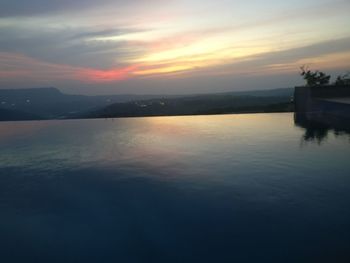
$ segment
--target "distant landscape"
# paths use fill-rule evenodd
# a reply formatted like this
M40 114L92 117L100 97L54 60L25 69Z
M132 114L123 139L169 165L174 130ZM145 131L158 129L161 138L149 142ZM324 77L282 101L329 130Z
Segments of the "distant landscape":
M48 88L14 89L7 89L0 90L0 121L31 120L66 119L87 118L103 118L126 117L151 116L184 115L219 114L238 113L275 112L286 112L293 111L292 99L293 93L293 88L287 88L264 90L228 92L223 93L181 95L134 95L130 94L118 95L91 96L63 94L58 88Z

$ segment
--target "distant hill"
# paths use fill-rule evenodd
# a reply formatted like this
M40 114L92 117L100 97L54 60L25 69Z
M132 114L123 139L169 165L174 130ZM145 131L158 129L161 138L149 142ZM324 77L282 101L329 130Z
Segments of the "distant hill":
M182 95L135 95L131 94L94 96L64 94L56 88L49 87L47 88L17 89L0 89L0 120L17 119L61 119L87 117L103 117L108 116L112 117L135 116L172 115L193 114L204 114L234 112L239 110L244 111L264 110L261 108L273 104L288 103L293 93L293 89L290 88L282 89L231 92L208 94Z
M4 109L0 108L0 121L10 121L29 120L37 120L41 119L39 116L32 114L19 111L13 110Z
M279 88L277 89L259 90L245 91L241 91L222 93L223 94L227 94L241 96L245 95L261 97L292 97L294 93L294 88Z
M184 115L213 114L240 113L267 112L285 112L294 110L291 101L291 97L289 93L283 96L273 95L268 96L245 95L231 93L229 94L221 94L203 95L189 96L177 98L161 98L113 104L99 110L91 112L81 117L94 118L125 117L150 116Z
M72 95L63 93L55 88L34 88L32 89L0 89L0 107L4 109L19 111L35 115L43 119L50 119L69 118L77 116L87 111L90 111L113 103L131 101L131 100L152 98L155 96L149 95L121 95L99 96Z

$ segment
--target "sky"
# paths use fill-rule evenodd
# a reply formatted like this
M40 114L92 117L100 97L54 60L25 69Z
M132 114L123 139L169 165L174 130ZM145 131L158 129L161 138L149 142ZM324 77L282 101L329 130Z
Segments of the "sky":
M298 75L300 66L306 65L315 70L320 70L335 76L350 71L350 0L292 0L288 1L272 0L130 0L25 0L0 0L0 88L56 87L68 93L93 94L173 94L200 93L292 87L303 83L302 78Z

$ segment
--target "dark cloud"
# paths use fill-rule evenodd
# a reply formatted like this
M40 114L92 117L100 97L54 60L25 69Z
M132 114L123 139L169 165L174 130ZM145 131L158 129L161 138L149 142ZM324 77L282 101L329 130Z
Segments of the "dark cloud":
M256 57L256 62L264 64L272 64L293 62L301 59L317 57L325 55L337 53L350 51L350 38L343 38L341 39L331 40L310 45L281 51L268 53Z
M30 30L26 28L16 27L0 27L0 50L3 52L9 52L20 53L41 60L53 63L66 64L77 66L106 69L119 66L127 59L133 58L143 52L142 48L134 46L126 42L96 41L90 40L95 37L120 35L128 33L135 32L135 30L129 30L125 28L102 30L85 28L50 30L51 31Z
M114 2L110 0L95 1L97 0L36 0L28 0L24 1L20 0L0 0L0 17L18 16L29 15L33 15L45 13L53 13L62 11L75 10L89 7L90 6L106 3Z
M74 12L78 15L80 15L79 11L86 9L98 7L111 4L119 9L129 6L134 6L142 4L148 4L151 2L160 2L163 0L139 0L135 1L131 0L130 1L122 0L0 0L0 17L23 16L32 16L44 14L48 14L64 12Z

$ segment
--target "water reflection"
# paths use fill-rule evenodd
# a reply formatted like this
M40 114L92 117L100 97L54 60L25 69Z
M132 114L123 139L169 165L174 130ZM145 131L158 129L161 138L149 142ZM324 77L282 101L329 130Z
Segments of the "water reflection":
M126 262L130 263L151 262L209 262L335 262L349 262L350 236L350 189L349 142L342 137L329 136L328 141L320 146L311 144L303 148L299 147L300 137L304 131L294 125L292 113L279 114L260 114L143 118L104 120L86 120L0 123L0 262L68 262Z
M337 118L329 118L325 116L320 116L314 113L294 113L294 121L296 125L305 129L305 131L302 137L303 141L308 142L316 142L320 144L327 139L330 133L337 137L340 136L348 136L350 141L350 124L348 120L341 119Z

